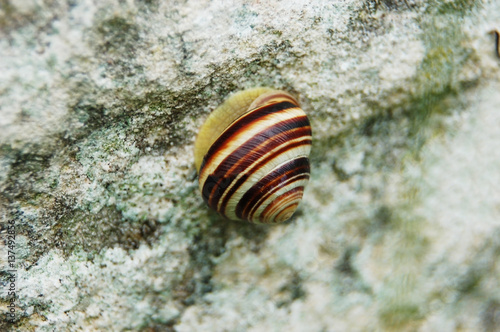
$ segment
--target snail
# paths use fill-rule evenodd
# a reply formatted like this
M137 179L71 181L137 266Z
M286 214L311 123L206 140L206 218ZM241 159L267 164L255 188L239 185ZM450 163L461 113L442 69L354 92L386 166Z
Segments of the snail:
M288 220L293 214L302 198L310 174L309 157L312 137L310 124L306 114L299 106L298 102L288 93L270 88L260 87L237 92L211 113L201 128L195 142L195 164L199 177L199 188L205 202L222 216L230 220L244 220L254 223L276 224Z

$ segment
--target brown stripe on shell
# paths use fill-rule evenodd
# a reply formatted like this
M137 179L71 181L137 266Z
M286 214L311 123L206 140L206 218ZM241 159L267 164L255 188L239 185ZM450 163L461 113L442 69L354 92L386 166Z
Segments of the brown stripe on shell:
M220 129L213 130L216 134L209 137L210 147L205 144L203 159L200 153L195 152L200 179L200 187L203 198L209 206L223 216L233 219L243 219L253 222L274 223L281 222L292 216L302 197L304 187L309 179L310 170L308 156L310 151L312 135L309 121L297 102L293 97L282 91L264 91L252 101L249 107L244 101L246 112L241 106L237 111L239 117L235 119L228 115L237 108L237 99L234 108L223 108L215 116L227 114L226 121ZM248 96L256 96L254 90L249 91ZM218 123L212 121L215 129Z
M200 175L205 165L211 162L211 160L217 151L223 150L230 140L231 137L239 133L246 131L247 127L251 125L259 119L271 114L284 110L297 107L295 105L289 102L282 102L275 104L265 105L252 111L247 113L233 122L219 137L212 145L206 154L200 168Z
M279 124L266 128L262 131L248 140L220 163L213 173L208 176L203 189L203 195L209 205L216 207L223 193L220 189L226 189L232 181L242 173L248 170L250 166L267 153L274 150L278 146L283 145L292 140L310 136L311 132L307 118L304 116L280 122ZM211 183L215 182L210 191L205 186L207 182ZM285 150L280 150L275 153L279 153Z
M301 199L303 195L301 195L297 200L297 201L292 204L289 205L284 208L273 218L273 222L275 223L279 223L283 221L288 220L293 214L297 208Z
M256 215L256 214L267 199L272 198L272 203L278 198L272 197L277 195L267 195L266 200L261 200L258 205L252 207L252 209L248 215L243 219L250 220L254 220L262 218L268 218L268 215L264 215L263 211ZM285 187L285 191L289 186L290 190L299 187L304 187L302 186L297 186L297 184L302 184L309 179L309 175L303 175L299 175L294 178L287 180L286 184L279 187L279 189L272 191L277 192Z
M256 172L270 161L286 151L302 146L311 144L311 139L305 139L298 142L291 143L282 147L274 153L268 156L256 164L245 172L234 184L229 190L225 196L220 206L219 211L225 211L228 203L231 198L234 194L247 179L249 177Z
M246 219L250 216L252 216L254 212L260 206L259 202L262 202L277 191L283 187L290 184L290 180L297 181L302 179L309 178L309 172L310 170L308 158L304 157L292 160L282 165L268 174L252 186L242 197L236 207L236 215L242 219Z
M304 187L300 186L301 187L296 187L284 193L273 200L272 203L267 206L262 213L258 221L265 223L269 223L273 221L269 217L277 210L281 209L285 210L287 206L287 203L295 201L298 203L301 199L303 195Z
M271 204L264 210L260 217L260 220L269 222L275 218L271 218L276 214L279 214L282 210L286 209L289 205L292 205L297 202L301 199L303 195L304 187L300 186L292 189L284 193L273 200Z

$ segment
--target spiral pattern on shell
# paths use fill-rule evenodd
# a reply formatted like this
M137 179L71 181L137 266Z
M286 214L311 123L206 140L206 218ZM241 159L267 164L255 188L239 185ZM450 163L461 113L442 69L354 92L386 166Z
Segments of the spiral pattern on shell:
M308 158L311 147L311 128L308 118L295 99L285 92L266 88L255 88L240 92L231 97L211 114L200 130L195 145L195 161L199 176L199 188L206 203L221 215L232 220L246 220L251 222L272 224L282 222L290 218L295 211L303 195L304 188L309 179L310 167Z

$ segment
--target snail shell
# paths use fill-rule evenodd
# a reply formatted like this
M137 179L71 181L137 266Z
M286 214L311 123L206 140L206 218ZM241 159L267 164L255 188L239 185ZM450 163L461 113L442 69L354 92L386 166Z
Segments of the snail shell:
M206 203L221 215L231 220L245 220L255 223L280 223L290 218L295 211L303 195L304 188L308 181L310 169L308 156L311 148L311 128L307 116L294 98L285 92L266 88L254 88L237 93L228 99L211 114L201 128L195 143L195 163L199 176L199 188Z

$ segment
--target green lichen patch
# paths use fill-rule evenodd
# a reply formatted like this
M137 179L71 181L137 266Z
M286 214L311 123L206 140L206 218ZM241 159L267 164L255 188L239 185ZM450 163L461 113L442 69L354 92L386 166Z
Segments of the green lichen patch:
M336 293L340 296L348 296L348 294L370 294L370 297L373 293L373 290L362 277L359 272L356 261L360 248L357 244L350 244L343 252L340 257L335 263L333 271L333 277Z
M37 187L36 183L44 182L43 172L48 168L51 158L53 157L50 151L43 151L46 149L37 149L34 147L33 151L29 151L25 153L21 151L16 151L6 145L3 150L6 151L6 157L11 156L11 162L9 165L9 171L6 177L7 179L4 185L4 189L1 194L2 196L11 201L21 198L28 199L34 194L33 191L37 191ZM27 184L30 189L26 188Z
M160 4L161 3L160 0L145 0L143 1L142 1L137 4L140 10L142 10L145 12L153 12L157 11Z
M52 29L51 22L55 16L55 12L60 9L57 2L53 1L46 1L42 3L36 3L34 2L21 4L11 0L0 0L0 35L9 37L16 30L36 25L43 31Z
M471 14L482 5L481 1L473 0L458 0L446 1L444 2L435 0L430 2L426 10L430 14L446 14L455 15L459 17L463 17Z
M135 59L137 55L137 50L141 45L141 36L139 28L134 22L133 18L129 17L114 16L97 22L95 30L97 43L93 41L89 41L95 49L96 58L100 60L100 66L106 69L102 73L102 77L112 79L117 82L129 80L133 82L144 73L144 67L138 63Z
M204 205L198 208L205 210L209 217L209 223L198 220L193 220L190 228L191 244L189 247L190 261L190 269L194 273L184 280L183 284L178 286L183 290L181 298L183 304L187 306L195 304L197 299L203 298L204 295L213 291L215 286L212 280L217 263L227 250L226 244L230 241L239 238L245 239L245 244L252 252L257 253L264 244L269 231L268 227L250 224L246 222L237 222L225 220L211 211Z
M295 301L305 298L307 295L304 289L303 284L303 279L299 273L292 273L289 277L289 279L286 284L285 284L279 288L279 293L275 296L276 300L276 307L279 308L284 307L288 307Z
M419 306L417 304L407 303L393 303L385 307L379 314L379 318L382 325L391 330L398 330L398 329L408 325L409 323L413 322L422 318Z
M118 245L125 250L136 249L143 243L151 244L158 236L157 230L158 226L154 220L140 220L135 222L125 219L120 212L112 208L105 208L95 214L89 214L85 212L78 211L72 214L67 215L59 221L59 224L54 226L55 229L59 229L56 235L55 244L56 248L62 249L64 253L70 253L77 249L83 249L91 254L97 252L107 247L111 247Z
M402 13L407 10L416 10L423 5L417 2L402 0L368 0L366 1L362 1L357 9L353 13L349 20L349 27L351 31L359 33L364 42L369 43L371 37L384 33L385 29L389 27L391 23L385 20L384 14L395 11Z
M356 247L350 247L345 250L341 259L336 265L335 269L341 274L347 275L350 276L354 275L357 273L355 268L353 265L353 258L357 253L360 249Z
M352 255L346 254L338 262L335 281L349 292L362 290L373 294L377 300L379 322L387 330L413 329L420 325L428 313L428 308L423 305L428 294L420 294L414 289L421 289L423 280L418 269L431 253L432 243L424 231L431 222L419 209L425 194L423 179L426 174L414 173L421 160L420 154L430 140L442 135L447 128L444 124L451 115L458 114L466 107L460 95L477 84L479 77L470 73L479 60L473 50L465 47L464 37L454 17L443 15L432 18L420 18L425 48L423 57L401 100L388 106L370 99L367 105L373 109L373 115L351 124L333 136L323 136L314 142L311 158L313 164L312 181L322 181L323 186L316 186L314 194L326 207L331 200L346 206L336 210L336 219L346 223L341 232L350 239L349 244L357 243L363 249L369 242L377 262L367 275L364 267L349 263ZM456 283L460 293L474 294L483 282L478 276L485 274L474 269ZM328 168L336 181L323 181L313 173L316 166L321 174ZM383 286L363 289L369 283L366 279L378 273L377 280L383 280ZM365 203L353 203L349 195L366 198ZM390 191L395 187L405 189L395 194ZM342 271L353 272L348 279ZM397 248L392 252L387 252L382 248ZM397 89L392 93L402 95ZM357 289L351 285L361 285ZM449 23L443 26L443 20Z
M440 30L437 25L441 24L436 17L423 22L426 34L424 38L427 47L426 54L417 73L417 88L411 98L409 104L406 108L411 124L410 133L413 137L421 139L427 136L424 128L429 126L432 114L449 115L451 109L456 108L459 101L459 91L474 87L477 77L461 81L460 77L461 73L468 71L478 59L474 55L470 49L463 48L462 34L454 25L455 21L451 18L448 27L438 33L434 32Z
M44 196L45 205L40 204L36 214L29 214L29 206L9 213L8 218L16 223L17 236L26 236L28 240L27 247L28 251L23 260L23 267L27 268L36 263L38 259L52 249L59 249L65 255L70 255L76 250L85 250L88 254L89 259L104 248L119 245L126 250L135 249L142 243L151 244L158 235L156 222L152 220L139 220L135 222L125 219L115 207L103 208L95 214L77 208L74 200L64 201L58 198L54 199Z
M472 322L488 331L497 329L496 243L484 243L486 249L477 244L497 224L479 216L480 222L461 226L458 214L468 202L449 202L457 183L443 180L456 164L471 164L471 170L481 169L480 152L491 145L477 141L471 157L451 158L448 151L462 151L462 146L448 146L453 118L463 116L464 96L479 82L484 65L480 43L478 29L468 17L482 7L471 1L389 1L319 2L295 1L293 8L279 2L233 3L223 11L217 2L121 1L46 3L45 10L22 8L10 0L9 17L0 12L0 33L9 35L1 49L9 81L1 87L2 124L22 128L0 146L0 203L6 217L17 220L22 283L19 300L21 320L13 329L66 329L76 326L91 329L146 330L258 330L289 329L322 331L334 325L340 329L423 330ZM228 222L206 207L198 193L191 146L203 117L235 90L262 84L286 90L297 96L313 123L312 177L298 213L288 223L274 227ZM491 179L474 178L479 184L495 180L495 172L485 171ZM482 213L484 205L493 195L484 195L476 210ZM429 158L429 151L438 145L444 151ZM457 171L457 178L467 182L469 172ZM492 107L477 104L477 109L497 109ZM438 198L436 205L425 198Z
M382 8L392 10L400 10L411 9L421 4L417 1L405 0L375 0L373 1L368 1L376 8Z
M412 81L408 82L409 87L405 92L402 102L392 104L389 108L380 104L381 100L373 100L368 97L367 104L373 111L373 115L346 126L341 132L335 133L336 137L326 136L314 142L312 160L319 157L318 162L330 154L315 156L315 151L323 151L337 144L342 144L349 135L358 134L358 129L365 135L369 137L375 135L382 139L385 135L398 136L390 133L393 129L408 138L397 144L403 144L398 147L390 146L380 155L395 156L393 151L407 150L417 153L427 139L439 133L442 127L440 121L458 108L463 107L459 92L472 88L477 84L478 76L470 76L464 75L477 65L479 60L472 50L464 47L464 37L456 23L455 18L444 15L438 17L420 18L423 29L422 36L426 48L424 56ZM345 179L349 176L342 170L337 161L333 161L332 166L340 179ZM379 163L387 166L399 164L385 158ZM401 91L396 88L393 92L395 96L400 95ZM374 143L383 148L385 144ZM412 145L405 148L406 143ZM397 121L397 125L390 124ZM446 26L442 21L447 21Z
M129 58L133 56L139 40L139 28L128 19L123 17L115 16L100 22L96 29L100 36L100 42L97 47L97 51L100 52L111 55L119 55L123 57Z
M482 323L484 328L486 332L492 332L497 331L500 327L500 301L496 300L490 300L486 305L486 307L483 313L482 319Z

